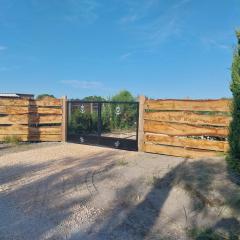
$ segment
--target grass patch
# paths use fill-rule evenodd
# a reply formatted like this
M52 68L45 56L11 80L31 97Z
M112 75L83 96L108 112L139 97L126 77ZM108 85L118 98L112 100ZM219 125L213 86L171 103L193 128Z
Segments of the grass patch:
M128 162L126 160L122 159L120 160L118 160L117 163L118 166L124 166L128 165Z
M146 180L146 183L147 185L157 187L159 182L159 178L157 176L151 175L153 176L148 176Z
M11 136L5 136L3 140L4 142L4 143L17 145L22 141L21 138L21 137L13 135Z
M224 238L222 237L214 231L213 230L209 228L210 229L206 229L192 228L194 229L189 229L187 232L189 237L190 237L195 240L223 240Z

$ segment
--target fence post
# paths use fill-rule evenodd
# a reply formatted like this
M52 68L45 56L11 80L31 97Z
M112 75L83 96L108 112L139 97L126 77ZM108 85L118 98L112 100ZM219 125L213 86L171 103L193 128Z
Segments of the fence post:
M139 96L139 115L138 132L138 151L143 152L144 150L144 110L145 96Z
M65 97L62 97L62 142L66 142L67 140L67 123L68 125L67 118L67 96L63 96Z

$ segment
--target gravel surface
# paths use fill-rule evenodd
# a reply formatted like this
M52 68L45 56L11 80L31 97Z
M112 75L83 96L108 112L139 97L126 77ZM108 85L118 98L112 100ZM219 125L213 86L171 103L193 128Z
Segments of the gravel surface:
M205 197L189 188L188 184L192 182L196 189L202 188L195 179L196 171L200 167L206 173L209 161L187 161L181 158L177 158L144 153L124 151L98 147L63 143L44 143L19 146L15 147L1 146L0 165L0 240L11 239L37 240L56 239L102 239L189 239L186 229L193 227L216 226L222 218L235 218L237 222L239 215L236 216L230 212L230 207L222 203L220 208L217 204L205 204ZM210 162L219 165L218 171L226 167L222 165L222 158ZM204 194L209 194L210 180L204 183L206 188Z

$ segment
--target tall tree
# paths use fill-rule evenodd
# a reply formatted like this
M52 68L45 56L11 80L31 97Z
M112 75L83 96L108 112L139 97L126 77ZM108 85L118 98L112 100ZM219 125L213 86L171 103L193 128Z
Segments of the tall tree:
M36 99L39 100L40 100L46 97L50 97L55 98L55 96L50 94L41 94L37 96Z
M229 143L230 147L228 159L229 162L232 167L240 172L240 31L237 31L236 34L238 42L233 58L232 69L232 79L230 87L231 91L233 95L232 114L232 120L230 124L229 133Z
M111 100L114 101L127 101L131 102L135 100L134 96L128 91L127 90L123 90L121 91L115 95L113 96Z
M86 101L106 101L106 99L100 96L86 96L88 97L84 97L83 100Z

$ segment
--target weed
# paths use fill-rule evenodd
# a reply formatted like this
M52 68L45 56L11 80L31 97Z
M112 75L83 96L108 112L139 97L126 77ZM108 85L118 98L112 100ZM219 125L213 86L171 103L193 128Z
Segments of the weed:
M12 136L5 136L3 140L5 142L3 143L13 144L17 145L18 144L21 142L21 137L14 135L10 135Z
M194 229L189 229L187 232L190 237L195 240L223 240L224 238L219 235L211 229L210 228L206 229L192 228Z
M158 182L158 177L154 176L148 176L146 181L147 185L154 186L156 186Z
M118 160L117 163L118 166L124 166L128 165L128 162L126 160L122 159L120 160Z

